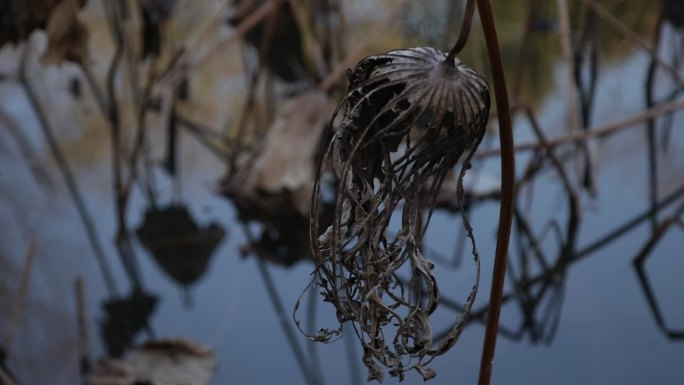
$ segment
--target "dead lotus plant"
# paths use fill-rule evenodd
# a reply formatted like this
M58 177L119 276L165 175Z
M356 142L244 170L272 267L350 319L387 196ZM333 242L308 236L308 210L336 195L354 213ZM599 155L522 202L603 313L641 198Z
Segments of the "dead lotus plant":
M322 329L308 338L326 343L340 337L343 323L350 321L363 347L363 361L369 370L368 379L382 381L384 372L379 364L390 369L389 374L403 379L405 371L415 369L426 379L434 377L436 372L426 365L453 346L462 331L477 290L478 277L466 301L465 313L457 319L448 337L434 342L429 319L439 303L439 291L432 264L421 252L420 246L427 229L442 182L462 158L458 183L459 201L463 193L462 181L472 156L484 136L490 105L489 89L483 76L459 62L453 50L450 54L428 47L414 47L365 58L348 74L349 82L348 92L335 113L327 133L312 197L311 228L312 246L316 264L315 277L310 286L320 290L325 300L335 305L339 327L335 329ZM319 210L324 178L330 163L336 179L335 214L333 224L323 230L319 224ZM469 223L464 215L463 221L472 243L476 270L479 278L479 259ZM400 229L392 234L388 230L394 216L400 216ZM411 272L408 280L399 278Z

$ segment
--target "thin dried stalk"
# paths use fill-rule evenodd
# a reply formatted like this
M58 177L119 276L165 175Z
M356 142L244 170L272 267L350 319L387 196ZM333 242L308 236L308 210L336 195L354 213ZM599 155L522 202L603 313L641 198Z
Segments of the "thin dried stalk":
M491 6L489 0L478 0L478 7L488 52L492 72L499 122L500 145L502 150L501 156L502 182L502 196L499 217L499 224L497 236L497 242L489 304L489 309L478 383L482 385L486 385L490 383L497 336L507 260L509 238L511 229L514 199L515 177L515 164L511 117L504 73Z

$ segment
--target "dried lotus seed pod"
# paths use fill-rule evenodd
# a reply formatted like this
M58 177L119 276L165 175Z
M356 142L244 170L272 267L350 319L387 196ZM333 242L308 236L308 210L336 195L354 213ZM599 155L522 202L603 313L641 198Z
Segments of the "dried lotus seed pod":
M426 379L434 377L434 371L426 366L432 359L448 350L458 339L477 289L477 279L468 297L464 314L455 321L450 333L440 341L434 341L429 318L439 304L439 294L433 263L423 256L420 247L444 179L468 149L468 154L462 162L459 187L471 157L484 135L490 107L489 89L483 77L457 60L449 61L445 53L429 47L413 47L364 58L348 75L349 87L330 128L314 191L311 227L312 246L316 264L316 283L326 300L335 306L339 323L349 322L353 324L364 350L363 362L369 369L369 379L382 380L384 373L379 364L390 369L389 374L403 379L405 371L414 369ZM334 220L330 227L320 228L318 219L322 175L330 162L337 180ZM321 329L312 339L326 342L341 332L341 325L337 330ZM469 225L464 216L464 223L471 240L479 278L479 261ZM394 215L400 217L400 230L389 231L389 225ZM411 273L409 280L399 280L398 269Z

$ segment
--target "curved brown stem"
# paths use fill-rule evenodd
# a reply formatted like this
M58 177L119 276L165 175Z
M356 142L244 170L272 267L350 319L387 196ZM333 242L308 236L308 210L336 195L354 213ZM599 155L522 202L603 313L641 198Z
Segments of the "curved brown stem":
M512 218L514 197L515 167L514 150L510 109L503 68L491 6L489 0L477 0L478 7L491 66L497 108L500 133L502 180L502 192L495 258L487 321L478 384L483 385L488 385L491 378L503 291L509 240Z
M468 39L468 38L472 23L472 20L475 8L475 0L467 0L465 9L464 16L458 40L451 50L449 52L445 60L446 63L453 63L456 56L464 47Z

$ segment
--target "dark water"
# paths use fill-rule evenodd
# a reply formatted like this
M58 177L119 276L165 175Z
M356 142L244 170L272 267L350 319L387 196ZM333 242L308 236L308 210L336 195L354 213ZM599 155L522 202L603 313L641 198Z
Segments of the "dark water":
M73 281L78 275L84 279L92 358L103 356L107 349L99 331L106 318L102 303L130 294L133 287L113 242L116 230L106 129L95 126L87 136L79 127L65 127L61 138L103 245L116 287L112 293L103 282L101 267L94 258L81 223L23 95L14 85L0 85L2 107L20 121L48 179L35 178L7 131L0 130L0 240L2 311L8 310L10 294L15 293L23 256L30 241L36 242L36 262L23 315L12 342L9 364L26 384L72 384L78 382L78 361ZM644 219L610 242L570 264L556 285L542 296L534 334L522 306L512 300L503 307L493 384L684 384L684 281L680 278L684 272L684 228L673 225L654 248L645 264L646 287L631 262L651 237L650 221ZM148 319L149 329L136 334L135 342L150 337L183 337L207 343L214 349L219 365L213 384L306 384L281 320L294 330L291 312L313 269L310 261L300 262L291 267L259 262L253 254L243 255L240 248L248 243L232 203L216 192L226 166L188 135L181 134L180 191L163 171L155 171L161 207L175 202L184 205L202 229L214 221L227 233L209 256L207 268L189 288L178 284L158 265L134 234L144 220L146 201L140 191L133 192L126 221L140 275L140 290L158 299ZM596 196L581 192L581 218L575 250L581 254L598 240L649 210L647 152L643 123L599 142ZM594 124L600 125L644 110L644 85L649 56L642 51L629 50L621 57L602 64L594 107ZM427 245L438 262L440 290L446 299L462 304L474 276L468 253L456 267L451 262L462 225L459 217L438 211L432 222ZM296 331L295 342L304 352L307 362L317 362L325 384L347 384L366 377L358 344L345 341L315 347L316 360L311 360L309 342ZM438 374L431 384L476 383L484 326L476 317L453 349L433 362ZM537 177L533 199L527 200L524 189L518 199L531 216L535 233L540 232L554 219L564 233L569 211L558 178L551 170ZM482 259L482 277L474 314L486 306L493 252L498 202L477 204L470 213ZM684 181L684 113L674 114L668 150L661 157L659 195L664 198L682 188ZM548 137L562 136L567 114L564 65L558 59L551 69L550 90L537 109L539 120ZM332 307L319 301L315 310L316 326L334 326ZM494 159L475 166L482 179L498 179L498 160ZM541 245L550 265L558 256L559 244L551 233ZM460 314L445 309L436 315L434 329L439 332ZM527 123L521 118L516 119L516 139L522 143L534 138ZM684 203L681 193L659 213L663 219ZM672 86L666 76L656 78L658 91ZM511 268L520 273L513 238ZM519 174L530 158L523 153L518 158ZM531 276L543 271L533 260L528 268ZM417 373L410 373L405 383L422 383ZM250 224L251 231L258 234L258 224ZM662 315L664 328L658 324L658 311ZM513 290L509 276L506 292ZM663 57L673 53L666 46ZM384 383L397 382L388 376ZM299 316L306 319L307 308ZM649 303L649 288L654 295Z

